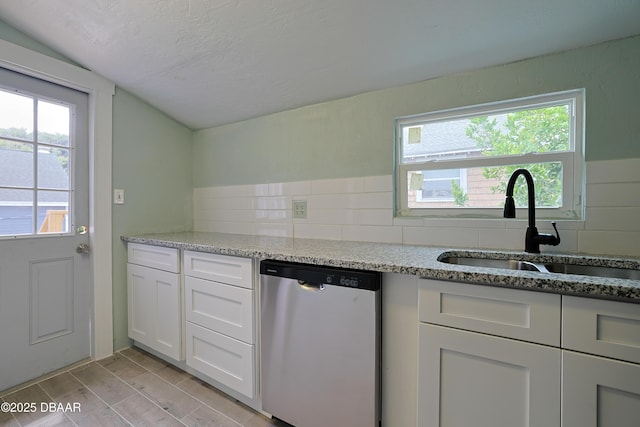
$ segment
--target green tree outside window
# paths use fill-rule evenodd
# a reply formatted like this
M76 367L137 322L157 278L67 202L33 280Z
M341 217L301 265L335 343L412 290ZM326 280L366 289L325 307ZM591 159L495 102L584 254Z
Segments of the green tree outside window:
M466 132L467 136L476 141L483 155L494 156L519 155L523 154L565 151L569 151L569 110L567 106L555 106L537 109L507 113L505 122L500 123L495 116L483 116L470 119ZM507 180L515 170L525 166L533 175L536 185L535 199L538 206L549 207L562 207L562 167L560 162L527 165L513 165L488 168L484 168L483 177L494 180L500 183L490 188L492 192L505 193ZM527 196L525 180L518 180L514 195L517 206L527 206Z

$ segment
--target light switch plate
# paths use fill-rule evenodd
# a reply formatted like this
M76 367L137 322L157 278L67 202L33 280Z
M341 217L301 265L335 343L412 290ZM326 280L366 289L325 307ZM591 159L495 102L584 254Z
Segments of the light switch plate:
M114 201L112 202L115 204L124 204L124 189L114 189L113 193L113 197Z

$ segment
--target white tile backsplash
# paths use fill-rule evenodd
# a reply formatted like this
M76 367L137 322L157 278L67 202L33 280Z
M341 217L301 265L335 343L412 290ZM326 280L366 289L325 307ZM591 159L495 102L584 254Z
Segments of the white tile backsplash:
M633 183L595 183L587 185L587 193L586 197L587 209L590 207L635 207L640 206L640 189L637 182Z
M587 208L585 230L607 231L605 230L618 231L636 231L640 232L640 207L607 207L603 208Z
M453 247L465 247L478 248L478 230L473 228L447 227L431 227L425 226L423 227L404 227L403 234L403 241L405 244L426 245Z
M311 181L311 192L314 194L336 194L340 193L357 194L365 192L365 178L349 178L347 179L330 179Z
M393 218L393 178L389 175L351 178L200 188L194 188L194 230L275 236L365 241L458 247L522 250L527 222L526 217L513 220L493 219L417 218ZM557 248L543 247L544 252L585 253L640 257L640 159L588 162L586 168L586 217L584 221L558 221L562 242ZM294 219L292 216L291 200L307 200L307 219ZM549 233L553 231L548 221L539 221L537 227L541 233Z
M343 240L342 229L342 225L313 224L295 222L294 225L293 230L295 237L302 238L337 240ZM292 235L287 237L293 237Z
M391 226L378 226L356 225L346 225L342 227L343 240L356 241L372 242L393 243L398 244L402 243L402 234L403 230L399 228Z
M638 183L640 177L638 172L640 163L640 159L636 158L624 159L602 161L588 162L586 169L586 181L587 185L591 184L606 183Z
M311 181L296 181L298 182L276 183L269 184L269 195L274 196L289 196L306 195L311 193Z
M393 177L389 175L390 176L373 176L364 178L365 192L385 192L392 188L393 184Z
M612 231L598 231L586 230L578 234L578 246L581 252L593 254L604 254L624 256L640 256L640 232Z

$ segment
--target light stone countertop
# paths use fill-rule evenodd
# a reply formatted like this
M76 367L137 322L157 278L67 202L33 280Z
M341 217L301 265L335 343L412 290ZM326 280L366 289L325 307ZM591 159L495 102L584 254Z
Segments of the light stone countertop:
M424 246L311 239L304 239L233 234L196 232L177 232L127 236L122 236L122 241L227 255L287 261L420 276L421 278L446 280L557 293L595 298L612 299L640 304L640 280L633 280L584 276L456 265L439 262L438 257L445 252L455 256L472 256L482 258L520 259L535 262L559 261L571 264L583 264L640 269L640 260L605 257L553 254L536 255L513 251L471 250Z

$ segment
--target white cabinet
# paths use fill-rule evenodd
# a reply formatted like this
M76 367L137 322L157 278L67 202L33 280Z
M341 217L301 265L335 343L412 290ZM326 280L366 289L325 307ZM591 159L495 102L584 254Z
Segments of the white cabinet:
M560 424L560 350L554 348L508 339L422 323L419 327L419 346L420 362L418 379L419 383L418 416L420 426L446 426L503 427L530 426L549 427Z
M637 427L640 423L640 365L611 359L568 351L563 351L562 427Z
M425 427L473 427L559 426L560 418L561 350L549 345L559 346L560 296L547 294L430 280L423 280L420 286L419 303L419 318L421 322L419 329L418 403L418 426ZM548 324L554 324L553 331L548 331ZM522 336L531 342L522 341Z
M640 415L640 305L600 300L572 297L563 297L563 349L563 354L562 427L635 427L639 425Z
M127 281L128 299L128 334L130 338L176 360L182 360L181 329L181 296L179 266L179 253L177 249L130 243L128 247Z
M418 427L497 426L636 427L640 418L640 304L627 303L432 280L421 280L419 293Z
M186 364L225 386L251 399L255 396L255 344L253 276L252 259L246 258L189 251L184 251L186 338Z

